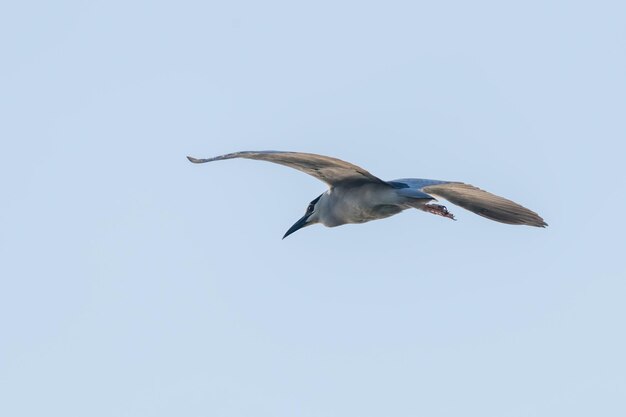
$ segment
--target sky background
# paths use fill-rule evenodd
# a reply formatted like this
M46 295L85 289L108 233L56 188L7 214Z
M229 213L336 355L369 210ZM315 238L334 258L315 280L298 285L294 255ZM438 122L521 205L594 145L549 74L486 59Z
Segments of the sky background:
M217 417L346 416L626 416L626 261L625 257L626 5L623 1L430 2L156 1L5 1L0 11L0 187L0 416L213 416ZM195 166L185 156L209 157L237 150L297 150L330 155L358 164L383 179L410 177L461 180L512 199L540 213L551 226L546 229L502 225L449 205L458 222L414 211L358 226L304 228L283 241L281 237L326 185L295 170L258 161L238 160Z

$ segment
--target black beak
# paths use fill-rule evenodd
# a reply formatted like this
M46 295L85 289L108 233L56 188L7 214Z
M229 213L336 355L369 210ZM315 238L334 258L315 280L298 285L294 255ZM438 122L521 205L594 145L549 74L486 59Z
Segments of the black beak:
M307 222L308 217L309 219L309 215L305 215L294 224L288 230L283 237L283 239L300 229L308 225Z

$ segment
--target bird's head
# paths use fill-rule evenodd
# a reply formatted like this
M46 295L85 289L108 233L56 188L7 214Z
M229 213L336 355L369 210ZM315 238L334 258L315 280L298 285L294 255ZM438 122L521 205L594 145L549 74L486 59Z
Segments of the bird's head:
M299 219L296 223L292 225L283 237L283 239L300 229L311 225L319 222L319 206L318 204L323 194L310 202L303 217Z

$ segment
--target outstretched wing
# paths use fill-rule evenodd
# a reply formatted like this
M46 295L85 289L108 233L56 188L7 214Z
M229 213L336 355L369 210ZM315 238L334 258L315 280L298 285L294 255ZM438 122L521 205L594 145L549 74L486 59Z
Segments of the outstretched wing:
M206 159L199 159L187 156L190 162L197 163L202 163L228 159L241 158L260 160L271 162L293 168L308 174L324 182L330 186L346 183L352 183L373 182L386 185L388 184L367 171L357 166L339 159L321 155L307 153L274 151L244 151L219 156Z
M510 224L528 225L539 227L547 226L543 219L536 213L512 201L485 191L471 185L459 182L454 182L420 179L401 179L390 182L402 191L403 186L447 200L479 215L495 221Z
M512 201L485 191L471 185L458 182L450 182L441 184L431 185L421 188L424 192L447 200L454 204L458 205L479 215L500 222L510 224L528 225L532 226L543 227L547 226L543 219L536 213Z

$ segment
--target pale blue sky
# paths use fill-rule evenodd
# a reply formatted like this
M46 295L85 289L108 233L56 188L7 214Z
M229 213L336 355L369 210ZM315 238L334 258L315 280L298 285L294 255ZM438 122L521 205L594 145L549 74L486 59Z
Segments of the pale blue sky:
M626 416L626 262L625 258L626 12L625 2L373 2L210 2L35 1L5 3L0 13L0 102L2 150L0 154L0 416L213 416L217 417L346 416ZM461 180L514 199L545 216L549 229L503 226L454 207L457 222L415 211L359 226L307 228L282 241L282 235L326 185L296 171L262 162L235 160L194 167L184 156L209 157L237 150L297 150L332 155L360 165L384 179L415 177Z

